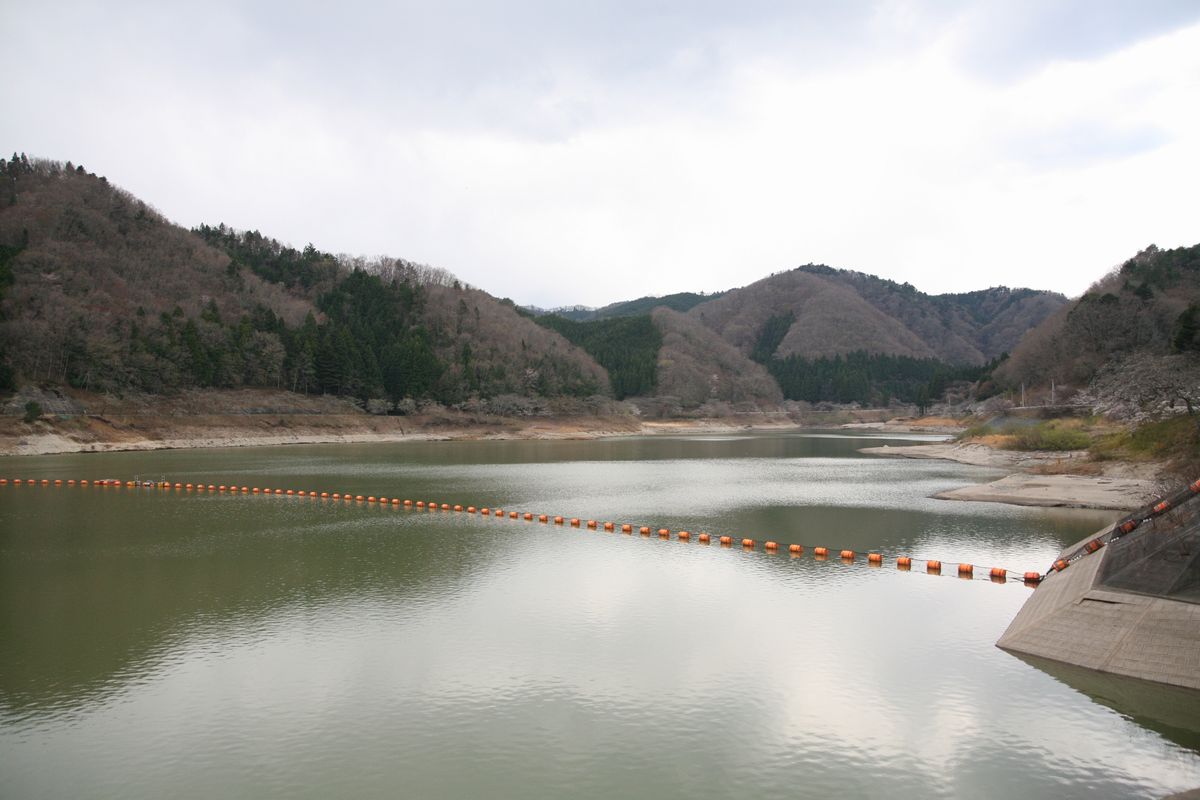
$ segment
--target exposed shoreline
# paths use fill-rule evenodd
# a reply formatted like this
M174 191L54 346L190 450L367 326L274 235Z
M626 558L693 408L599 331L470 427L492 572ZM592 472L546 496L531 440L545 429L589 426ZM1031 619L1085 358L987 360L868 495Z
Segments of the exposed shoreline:
M1125 462L1110 462L1100 465L1085 461L1086 451L1075 451L1063 453L1027 452L1003 450L980 444L940 443L894 447L865 447L862 452L889 457L948 460L966 464L1009 470L1010 474L991 482L939 492L932 496L939 499L1006 503L1026 506L1131 510L1141 507L1161 493L1162 489L1158 468L1154 465L1138 465ZM1072 474L1071 470L1086 464L1095 468L1101 474Z
M821 427L865 432L947 434L957 431L953 420L896 420L891 422L797 419L782 413L741 414L725 418L647 420L633 416L471 417L459 415L379 416L359 413L173 414L133 414L117 416L84 415L25 424L11 417L0 422L0 456L17 456L321 444L348 444L435 441L540 440L581 440L628 436L728 434ZM934 497L947 500L997 502L1019 505L1125 510L1139 507L1161 492L1158 470L1152 465L1105 463L1100 474L1070 474L1084 463L1084 453L1033 453L1001 450L985 445L948 442L898 446L865 447L860 451L875 456L936 459L1005 470L1011 474L989 483L937 492Z
M296 415L279 414L235 417L221 416L119 418L83 417L64 422L37 422L27 430L0 430L0 456L29 456L86 453L350 443L381 443L427 441L545 440L579 440L627 436L710 433L727 434L760 430L789 430L801 427L786 415L761 414L754 418L659 420L642 420L632 417L541 417L458 421L442 418L382 417L363 415Z

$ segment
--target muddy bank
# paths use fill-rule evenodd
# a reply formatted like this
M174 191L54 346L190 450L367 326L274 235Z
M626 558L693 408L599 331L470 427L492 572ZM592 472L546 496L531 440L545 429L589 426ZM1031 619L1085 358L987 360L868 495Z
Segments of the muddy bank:
M757 430L787 430L798 426L784 414L758 414L716 419L669 420L644 420L628 416L489 418L443 415L395 417L360 414L271 414L237 415L218 414L177 416L147 415L106 416L86 415L24 423L15 418L0 419L0 455L39 455L82 452L100 452L302 444L504 439L589 439L618 436L700 433L730 433Z
M1109 510L1130 510L1140 507L1161 493L1162 487L1158 468L1153 465L1138 465L1120 462L1097 463L1088 461L1086 451L1055 453L1001 450L981 444L939 443L926 445L863 448L862 452L889 457L937 459L1014 471L1013 473L989 483L955 489L935 494L938 499L998 502L1030 506L1089 508ZM1071 474L1074 472L1087 472L1095 474Z

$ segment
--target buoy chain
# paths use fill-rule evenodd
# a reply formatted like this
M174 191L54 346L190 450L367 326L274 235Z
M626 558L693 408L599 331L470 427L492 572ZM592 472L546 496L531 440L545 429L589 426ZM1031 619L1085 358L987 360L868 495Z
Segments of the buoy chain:
M670 539L672 531L664 527L638 526L628 523L602 522L527 512L508 511L498 508L467 506L442 502L405 499L349 493L273 488L231 484L216 484L110 479L40 479L0 478L0 485L89 486L123 488L146 488L226 495L251 495L275 497L296 497L346 502L410 510L449 511L507 519L520 519L558 525L632 534L635 528L642 537L649 537L655 530L659 539ZM762 542L762 552L775 555L783 548L795 559L809 549L817 561L828 561L832 552L845 564L855 563L861 554L870 567L881 568L886 558L875 550L861 553L851 550L766 540ZM754 539L704 533L693 534L685 530L675 531L675 540L708 544L715 540L721 547L730 548L737 542L744 551L755 551L759 543ZM940 560L899 556L894 558L898 570L912 571L913 562L925 562L925 574L941 575L944 562ZM1016 571L995 567L986 571L991 582L1006 583L1009 575L1018 575ZM960 578L974 579L976 565L958 562L957 573ZM1022 578L1024 585L1035 585L1044 578L1037 572L1024 572ZM1193 494L1200 492L1198 481L1189 488Z
M1143 507L1116 522L1103 533L1089 540L1068 554L1057 559L1047 572L1061 572L1074 563L1135 532L1144 524L1200 496L1200 480L1196 480L1172 495L1158 500Z

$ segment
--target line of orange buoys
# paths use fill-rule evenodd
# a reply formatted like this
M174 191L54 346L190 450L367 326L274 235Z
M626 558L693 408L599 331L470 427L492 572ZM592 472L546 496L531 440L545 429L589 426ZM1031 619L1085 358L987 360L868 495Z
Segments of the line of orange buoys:
M434 501L426 501L336 492L216 484L110 479L43 479L0 478L0 486L69 486L111 488L139 488L225 495L245 495L297 497L409 510L448 511L510 519L581 528L633 534L635 526L629 523L602 522L527 512L508 511ZM873 551L863 554L844 548L837 555L843 564L854 564L860 555L866 555L867 566L877 568L886 563L883 554ZM785 547L792 558L799 558L809 549L816 561L829 561L830 548L792 543ZM673 532L677 542L693 542L693 534L685 530L672 532L669 528L657 528L658 539L670 540ZM987 577L994 583L1006 583L1012 571L994 566L987 571ZM958 563L957 576L974 580L976 564ZM942 561L925 558L925 573L933 575L942 575ZM915 560L909 555L894 558L897 570L911 571ZM783 545L773 540L762 542L762 552L771 555L777 554ZM1036 572L1024 572L1023 583L1035 586L1044 577ZM753 538L742 538L739 543L744 551L756 551L758 544ZM730 549L735 542L732 536L722 535L717 538L719 546ZM695 534L694 542L709 545L713 538L708 532ZM641 537L651 537L652 527L641 525L637 530Z

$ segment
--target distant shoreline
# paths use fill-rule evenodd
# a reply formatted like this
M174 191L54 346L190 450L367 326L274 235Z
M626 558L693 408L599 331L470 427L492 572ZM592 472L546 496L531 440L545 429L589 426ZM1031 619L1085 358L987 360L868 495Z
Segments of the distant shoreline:
M798 419L779 411L714 418L649 420L632 416L576 416L471 418L460 415L393 416L307 413L182 415L172 414L81 415L41 420L29 425L11 417L0 420L0 456L19 456L323 444L349 444L448 441L584 440L629 436L720 434L824 428L850 431L907 434L951 434L961 429L954 420L933 418L910 420L841 422ZM936 459L1006 470L1011 474L993 482L935 493L937 499L1008 503L1015 505L1123 510L1137 508L1161 491L1155 466L1107 463L1101 475L1070 474L1074 463L1082 463L1082 453L1029 453L1001 450L984 445L943 442L900 446L865 447L860 451L875 456ZM1050 467L1058 474L1042 474Z

